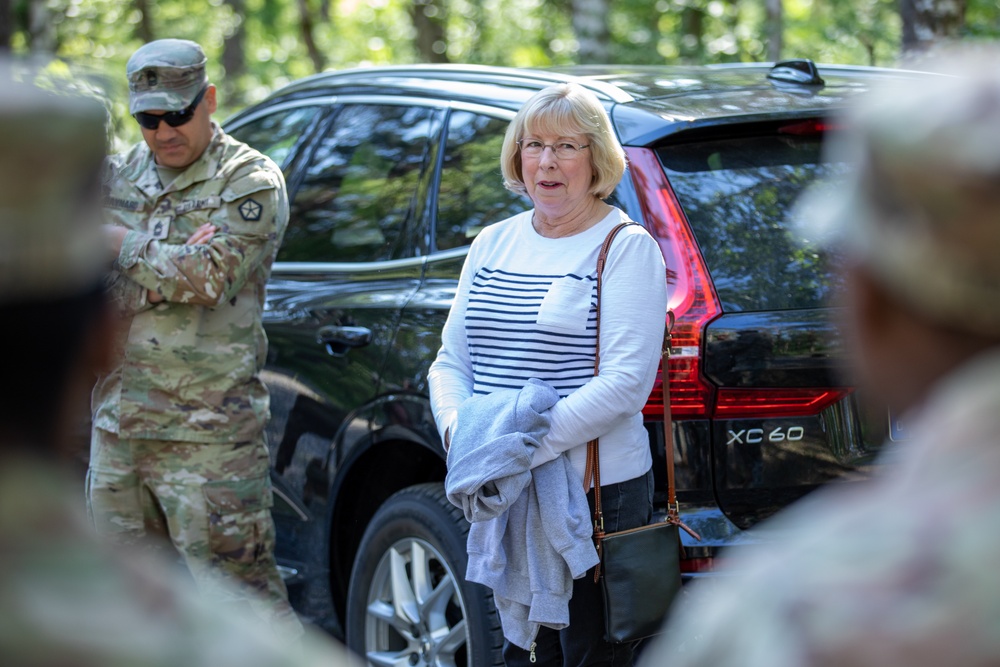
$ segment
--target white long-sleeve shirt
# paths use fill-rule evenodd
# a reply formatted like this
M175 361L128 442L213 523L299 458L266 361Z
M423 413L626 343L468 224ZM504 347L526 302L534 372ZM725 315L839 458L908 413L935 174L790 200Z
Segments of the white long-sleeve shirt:
M629 219L617 208L595 226L576 235L552 239L541 236L531 227L532 210L485 228L473 242L462 271L456 297L442 333L442 346L428 374L432 409L440 432L462 428L456 421L457 406L474 394L487 394L502 388L520 389L532 376L554 385L561 397L550 413L551 427L531 462L535 467L565 452L582 480L588 440L600 437L601 484L619 483L645 474L651 466L651 456L641 411L650 393L660 357L666 314L666 284L663 257L657 244L641 226L633 225L621 231L612 244L602 279L600 375L593 376L596 335L596 264L601 244L613 226Z

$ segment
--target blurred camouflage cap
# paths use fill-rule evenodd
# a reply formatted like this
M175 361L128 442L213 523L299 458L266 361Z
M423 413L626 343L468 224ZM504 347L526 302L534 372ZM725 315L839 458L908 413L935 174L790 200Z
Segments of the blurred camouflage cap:
M806 236L821 245L834 246L865 265L894 296L931 319L957 328L988 335L1000 335L1000 84L997 52L942 55L932 74L906 76L900 83L875 91L843 115L844 136L830 141L827 158L848 165L846 181L816 188L801 202Z
M0 62L0 236L0 303L36 299L59 298L94 287L111 260L100 233L100 183L102 163L105 152L105 110L96 100L51 93L15 79L10 68Z
M138 49L130 58L126 67L129 89L130 114L151 110L178 111L187 107L208 82L205 68L206 57L201 47L193 41L177 39L161 39L146 44Z

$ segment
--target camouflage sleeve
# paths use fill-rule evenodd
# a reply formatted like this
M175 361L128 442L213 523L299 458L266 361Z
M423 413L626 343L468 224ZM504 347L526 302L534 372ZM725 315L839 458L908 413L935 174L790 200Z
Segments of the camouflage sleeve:
M250 277L273 256L288 220L288 203L283 178L279 171L269 169L257 163L241 167L222 194L222 205L211 215L209 221L219 229L209 243L196 245L170 244L158 240L149 234L132 230L126 234L116 266L126 276L135 282L164 296L167 301L215 307L229 300L239 292Z
M112 270L106 275L104 284L106 296L119 317L127 317L150 307L147 298L147 290L137 283L125 277L118 270ZM118 177L123 161L123 155L117 154L106 157L102 167L102 181L106 193L110 191L110 184Z
M105 279L105 291L108 299L119 317L131 315L146 309L150 306L147 299L147 289L127 278L117 271L111 271Z

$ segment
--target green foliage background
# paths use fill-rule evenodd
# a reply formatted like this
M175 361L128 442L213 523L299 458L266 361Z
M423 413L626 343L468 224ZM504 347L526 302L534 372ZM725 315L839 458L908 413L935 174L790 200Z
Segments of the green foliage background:
M202 44L210 58L210 77L221 86L220 113L221 118L294 79L316 72L317 57L325 70L378 64L403 64L428 60L418 45L416 13L440 33L431 55L454 62L517 66L567 65L578 61L579 44L573 29L571 0L142 0L13 0L11 49L17 54L45 51L70 66L75 74L82 71L116 94L115 118L124 117L124 66L129 54L144 42L143 36L189 38ZM608 62L626 64L711 63L768 60L766 0L607 0ZM781 58L807 57L819 62L892 66L900 54L901 26L898 0L783 0ZM1000 0L967 0L963 36L994 39L1000 32ZM226 72L222 63L225 41L239 35L242 71ZM310 54L302 25L307 17L316 53ZM118 131L128 135L135 130L118 121Z

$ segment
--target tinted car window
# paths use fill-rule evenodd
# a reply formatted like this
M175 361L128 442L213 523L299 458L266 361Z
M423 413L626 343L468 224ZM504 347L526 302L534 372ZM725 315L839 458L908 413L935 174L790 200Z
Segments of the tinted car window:
M820 136L806 137L769 136L669 146L658 150L659 158L694 231L725 311L742 311L811 308L826 305L830 295L839 285L832 261L821 253L801 245L795 232L796 222L792 220L793 204L804 188L818 179L830 177L841 171L842 167L823 162L820 155Z
M424 107L365 105L344 105L325 133L315 143L315 148L291 204L291 219L278 257L279 261L360 262L394 259L409 255L413 224L417 224L417 198L419 181L426 168L429 145L439 111Z
M284 169L292 150L302 134L310 125L320 107L311 106L287 109L264 116L249 122L229 132L232 136L244 142L270 157L276 163Z
M468 245L483 227L530 208L530 200L504 189L500 167L500 155L504 134L508 125L507 121L465 111L457 111L450 114L437 208L436 249L443 250Z

